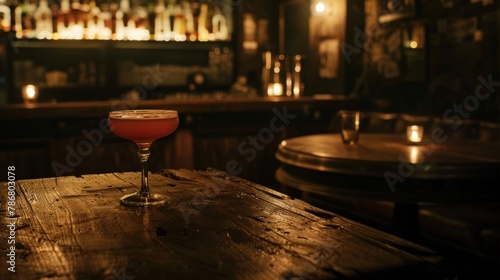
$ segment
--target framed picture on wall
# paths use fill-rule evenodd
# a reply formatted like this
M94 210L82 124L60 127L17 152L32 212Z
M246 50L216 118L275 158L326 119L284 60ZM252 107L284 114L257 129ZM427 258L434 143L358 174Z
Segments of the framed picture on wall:
M380 10L378 14L378 21L381 23L387 23L403 19L408 18L414 17L416 13L416 0L378 0L379 4Z
M338 39L328 38L330 39L325 39L320 41L318 46L319 62L319 77L325 79L330 79L337 78L339 69L339 49L340 43Z

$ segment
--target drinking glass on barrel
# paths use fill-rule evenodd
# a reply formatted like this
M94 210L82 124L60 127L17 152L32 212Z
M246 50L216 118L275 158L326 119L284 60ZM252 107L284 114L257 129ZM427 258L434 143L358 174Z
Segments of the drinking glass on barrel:
M343 143L353 145L357 143L359 138L360 120L360 112L356 111L341 111L340 113L341 131L341 135Z

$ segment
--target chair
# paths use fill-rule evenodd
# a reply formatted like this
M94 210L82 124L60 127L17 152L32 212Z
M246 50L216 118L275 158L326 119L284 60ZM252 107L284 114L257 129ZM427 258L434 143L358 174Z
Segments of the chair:
M446 135L451 139L478 139L479 122L475 120L465 119L451 119L435 118L431 130L438 129L442 129Z
M360 129L360 133L395 133L395 129L398 118L398 114L394 113L372 112L361 112Z
M490 142L496 142L500 140L500 124L498 123L491 122L485 121L483 121L479 123L479 126L478 137L481 141Z

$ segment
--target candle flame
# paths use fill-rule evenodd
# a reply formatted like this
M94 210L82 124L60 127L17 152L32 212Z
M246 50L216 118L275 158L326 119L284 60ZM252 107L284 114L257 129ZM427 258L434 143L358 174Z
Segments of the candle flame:
M35 98L37 94L36 89L34 85L30 85L26 86L26 92L25 90L26 96L29 99L33 99Z
M414 143L418 143L422 141L423 135L423 127L417 125L413 125L409 127L408 126L407 136L409 141Z

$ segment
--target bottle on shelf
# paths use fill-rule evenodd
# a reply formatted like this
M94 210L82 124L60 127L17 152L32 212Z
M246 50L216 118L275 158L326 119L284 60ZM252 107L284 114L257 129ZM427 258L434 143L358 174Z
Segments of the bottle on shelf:
M26 26L26 36L29 38L35 38L36 33L35 30L36 22L35 24L34 14L37 8L37 5L36 0L31 0L27 7Z
M263 53L263 67L261 75L261 79L262 93L269 95L270 94L270 90L271 88L269 87L271 80L272 58L272 53L269 51L267 51Z
M91 0L89 4L89 8L85 36L88 39L94 39L99 38L99 28L101 28L101 26L99 26L99 15L102 13L101 10L96 4L95 0Z
M165 16L166 14L166 9L165 5L164 0L158 0L154 8L154 39L158 41L164 40L165 38L165 29L168 21L170 20Z
M228 14L220 6L220 1L230 1L226 0L213 1L209 0L156 0L145 5L140 3L144 0L114 0L99 5L100 1L94 0L60 0L60 2L48 0L0 0L0 30L9 31L15 31L18 38L58 39L119 40L151 40L200 41L229 40L232 21ZM6 5L7 1L25 1L18 4L13 2L12 7ZM36 1L40 1L38 7Z
M275 55L273 61L271 74L270 79L267 90L267 95L272 96L281 96L285 94L283 85L286 84L286 78L284 78L284 55Z
M130 5L128 0L120 0L120 4L118 10L116 11L115 18L115 35L117 40L125 40L126 38L127 30L127 26L126 25L129 19Z
M47 0L40 0L39 6L37 8L34 13L36 38L39 39L52 39L53 37L52 14L52 12L49 7Z
M23 38L34 38L35 36L35 26L34 13L37 7L35 1L33 0L29 0L29 2L25 2L21 5L21 9L18 11L21 14L19 20L20 20L20 24L21 32L18 36L18 37Z
M210 35L207 24L208 14L208 4L203 2L200 6L200 13L198 17L197 25L198 39L200 41L209 41L209 35Z
M166 8L164 15L165 18L164 35L165 40L169 41L173 39L173 32L174 12L174 6L171 0L167 5Z
M73 39L80 40L84 38L85 31L84 22L86 15L84 10L82 10L82 6L79 0L73 0L70 7L71 20L70 25L71 39Z
M198 25L200 13L200 3L196 1L190 3L190 8L193 20L193 24L194 32L192 36L191 35L192 40L198 40L199 35L198 30Z
M290 62L288 56L285 56L283 57L284 61L284 69L282 69L284 78L285 91L285 95L288 96L292 96L292 74L290 70Z
M173 28L172 32L173 38L176 41L185 41L186 39L186 25L185 16L183 12L183 8L179 2L178 2L173 5Z
M11 10L9 6L8 7L5 0L0 0L0 30L2 30L6 32L10 31L11 27Z
M69 18L71 18L70 9L70 4L69 0L62 0L58 16L57 23L57 34L58 38L63 39L71 39L70 25L73 21Z
M186 0L182 0L182 6L184 14L185 22L185 27L186 39L190 41L195 41L196 39L195 28L195 24L193 15L193 11L192 11L190 2Z
M292 79L293 83L293 88L292 92L294 97L300 97L301 93L301 81L302 61L302 56L298 54L294 56L293 75Z
M18 4L16 8L14 10L14 31L16 35L17 38L22 38L23 36L23 11L24 3L20 3L22 4Z
M148 17L148 13L147 9L143 6L141 6L138 0L132 0L132 7L129 14L129 18L127 22L127 40L149 40L150 38L149 26Z
M58 38L57 29L57 25L59 14L59 7L58 3L56 3L49 1L49 8L51 11L52 16L51 20L52 30L52 39L60 39Z
M116 2L112 2L110 3L109 4L109 12L111 16L111 38L112 40L116 40L116 33L117 21L118 5ZM123 24L122 25L123 27Z
M212 29L215 41L216 40L227 40L229 35L228 33L228 29L226 19L225 17L220 10L220 9L217 5L215 8L214 14L212 18Z
M112 20L112 16L109 9L110 9L108 4L104 4L101 6L101 10L97 17L97 26L98 38L101 40L110 40L112 37L112 28L113 24Z

